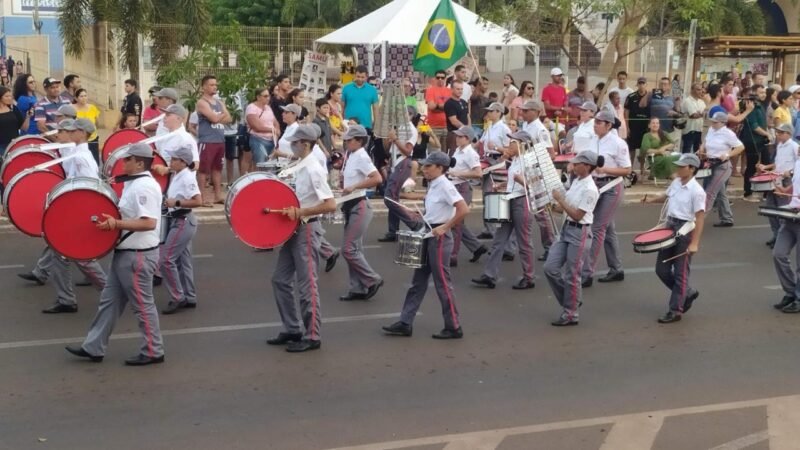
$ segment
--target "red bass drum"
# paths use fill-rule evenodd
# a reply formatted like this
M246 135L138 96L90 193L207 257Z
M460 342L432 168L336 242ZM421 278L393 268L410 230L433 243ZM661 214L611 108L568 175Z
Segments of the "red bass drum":
M119 130L111 134L106 140L103 146L101 158L103 162L107 161L111 154L122 146L138 142L149 137L144 132L134 129L122 129L124 130Z
M28 169L40 164L52 161L58 157L55 152L48 150L41 150L36 146L31 147L20 148L15 151L4 160L0 173L0 180L3 186L7 186L13 177L24 170ZM52 165L49 169L63 176L65 175L61 165Z
M18 230L30 236L41 237L42 233L42 221L48 194L53 188L64 180L64 174L50 169L61 166L54 166L47 169L28 169L21 172L11 179L3 194L3 200L9 220Z
M112 183L113 178L117 176L124 175L124 163L123 156L124 152L118 151L114 151L106 161L103 166L103 173L105 177L118 197L122 195L123 183ZM169 176L163 176L151 171L151 173L160 186L162 193L165 193L168 186ZM159 165L168 166L162 156L154 151L154 156L153 165Z
M258 249L270 249L284 244L293 234L296 230L299 222L291 220L285 215L277 211L291 206L299 207L299 201L294 191L286 184L278 180L274 175L263 172L253 172L241 177L232 184L227 196L225 204L225 215L236 237L248 246Z

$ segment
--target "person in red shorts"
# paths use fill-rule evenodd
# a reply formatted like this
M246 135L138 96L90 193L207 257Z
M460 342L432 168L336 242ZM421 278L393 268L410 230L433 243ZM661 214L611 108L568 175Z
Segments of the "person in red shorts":
M201 87L202 97L198 100L196 111L198 115L198 147L200 155L200 164L198 169L197 178L202 195L204 208L212 206L211 195L208 194L206 186L210 174L213 187L213 197L215 203L224 204L224 199L221 188L223 161L225 150L225 144L224 125L231 123L231 117L223 101L217 97L217 79L212 75L207 75L201 79Z

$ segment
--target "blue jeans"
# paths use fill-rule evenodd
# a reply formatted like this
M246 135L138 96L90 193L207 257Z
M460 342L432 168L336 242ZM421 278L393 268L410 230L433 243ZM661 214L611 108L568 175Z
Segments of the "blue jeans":
M275 148L275 144L273 140L263 138L250 134L249 142L252 154L252 159L254 164L265 162Z

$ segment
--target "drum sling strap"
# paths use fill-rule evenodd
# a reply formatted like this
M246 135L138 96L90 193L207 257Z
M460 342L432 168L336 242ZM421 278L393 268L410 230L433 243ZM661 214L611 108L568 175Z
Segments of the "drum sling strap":
M150 176L147 174L141 174L139 175L123 175L114 177L114 183L120 183L130 181L140 178ZM128 231L123 234L117 242L116 241L115 247L119 246L122 243L132 235L135 231Z

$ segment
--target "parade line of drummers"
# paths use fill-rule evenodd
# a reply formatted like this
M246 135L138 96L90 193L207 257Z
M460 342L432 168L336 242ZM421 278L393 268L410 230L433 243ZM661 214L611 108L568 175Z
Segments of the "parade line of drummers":
M202 95L198 102L196 139L184 126L191 119L172 88L163 88L154 94L159 115L151 120L157 138L120 146L113 155L92 153L89 144L97 129L89 119L64 117L64 106L53 109L52 141L67 145L59 150L65 181L91 179L122 185L116 211L93 218L92 230L120 235L112 242L113 258L107 272L94 258L68 257L51 243L32 272L20 276L40 284L52 277L58 301L44 313L68 313L78 311L69 270L71 260L101 293L99 307L83 345L66 347L71 354L101 362L116 321L129 301L136 314L142 334L141 352L125 362L131 366L164 362L164 351L152 285L165 279L171 297L163 315L197 307L190 248L198 223L191 210L208 203L201 191L210 183L214 202L223 202L229 223L238 238L256 249L280 249L271 285L285 330L266 342L296 353L321 348L318 266L322 260L328 273L341 255L348 267L349 289L339 301L370 301L383 285L383 278L372 269L363 252L363 238L374 216L366 193L382 185L389 216L389 230L382 242L399 241L396 262L415 268L399 321L382 328L388 336L409 336L432 275L445 326L433 339L458 339L463 337L451 276L462 242L475 262L488 253L482 274L471 281L478 287L496 289L502 260L519 258L523 274L511 288L522 291L535 288L535 260L544 261L543 272L562 310L552 326L578 326L583 289L592 286L602 249L609 269L597 282L608 283L625 280L614 219L633 165L628 143L619 134L625 122L610 106L599 109L593 101L584 101L565 141L556 146L546 118L551 104L533 98L515 106L516 121L504 120L510 109L500 101L484 105L485 121L481 134L470 123L471 106L462 98L466 84L456 77L448 89L450 98L428 101L428 116L440 108L448 122L442 150L416 154L420 115L409 105L407 123L398 125L381 141L391 166L379 169L368 149L374 149L373 120L377 115L378 93L363 68L357 68L354 82L334 91L345 111L355 111L341 135L344 151L335 159L324 138L330 127L307 119L307 110L283 96L292 87L284 75L273 86L260 91L246 110L255 170L233 182L225 200L219 187L225 150L224 124L232 122L229 111L217 95L216 78L207 75L201 82ZM718 109L707 116L710 126L695 152L661 154L672 179L664 194L644 197L643 202L666 202L657 227L634 238L636 252L657 252L655 273L670 291L667 312L657 319L661 323L679 322L700 294L689 283L691 258L699 249L706 211L716 206L720 218L715 227L734 226L726 189L735 159L749 146L728 127L735 117ZM791 192L800 192L800 173L794 169L800 157L791 122L772 127L757 123L748 129L774 143L774 153L761 158L748 188L764 194L766 202L759 210L773 225L773 256L785 297L775 307L786 312L800 312L797 281L788 256L800 236L800 201ZM533 148L543 149L562 170L562 186L547 191L548 205L541 208L543 165L532 172L526 154ZM475 184L483 186L485 232L492 235L489 249L464 224ZM342 249L334 249L326 239L323 222L344 223ZM120 174L102 179L97 159L114 156ZM758 98L745 98L742 108L745 117L759 110ZM543 254L537 258L532 238L534 225L539 229ZM338 189L331 189L329 168L339 168ZM553 86L564 90L561 70L553 69ZM263 129L250 121L251 115L268 116ZM427 192L416 191L415 177L421 172ZM436 75L432 88L444 86L446 73ZM278 119L271 109L277 94L281 96ZM255 132L266 129L270 136L259 143ZM424 202L421 209L400 200ZM320 100L318 111L330 106ZM4 163L16 155L10 149ZM435 129L427 137L436 142ZM169 174L169 183L158 181Z

